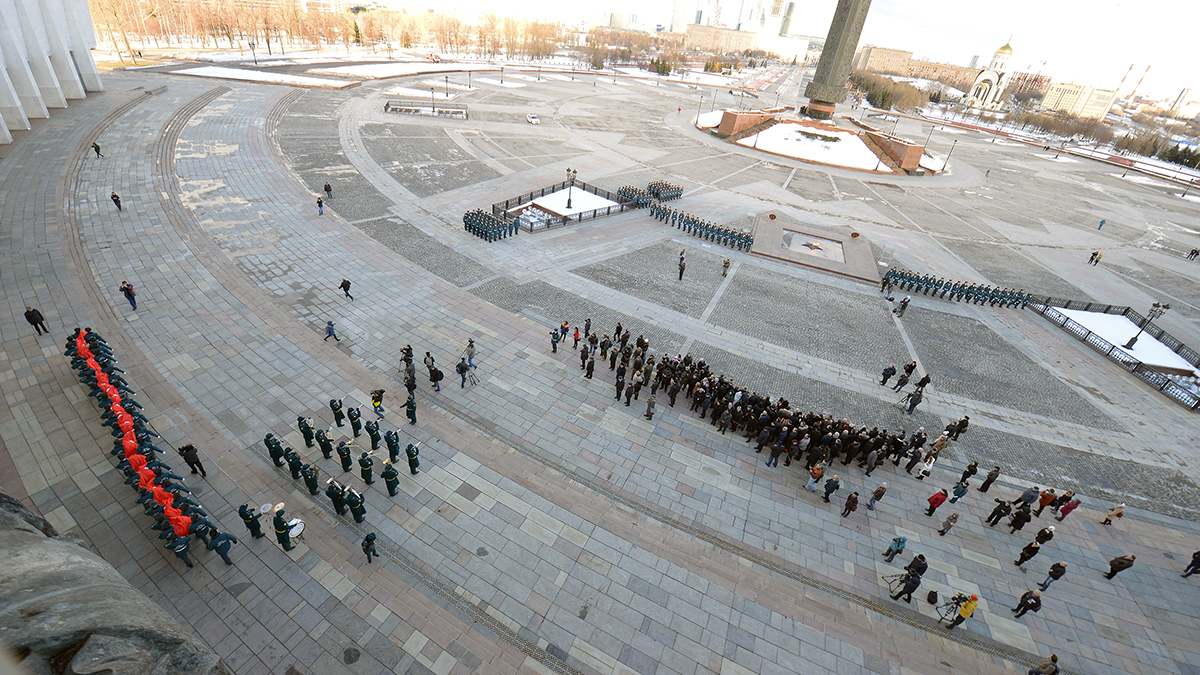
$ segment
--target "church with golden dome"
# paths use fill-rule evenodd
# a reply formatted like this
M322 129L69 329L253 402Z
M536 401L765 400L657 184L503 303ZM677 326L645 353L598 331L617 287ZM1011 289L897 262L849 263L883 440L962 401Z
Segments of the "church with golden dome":
M1008 42L996 51L988 68L980 71L970 89L963 103L968 107L997 111L1003 109L1005 102L1003 95L1009 79L1008 64L1012 54L1012 48Z

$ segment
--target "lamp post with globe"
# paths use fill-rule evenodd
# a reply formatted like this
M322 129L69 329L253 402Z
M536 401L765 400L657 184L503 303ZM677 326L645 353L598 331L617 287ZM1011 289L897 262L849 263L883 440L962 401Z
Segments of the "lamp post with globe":
M1166 313L1170 308L1170 304L1154 302L1147 314L1146 319L1142 322L1138 332L1122 347L1125 349L1132 349L1146 326L1148 324Z
M577 170L567 168L568 196L566 207L568 211L572 208L572 190L574 181L577 174Z

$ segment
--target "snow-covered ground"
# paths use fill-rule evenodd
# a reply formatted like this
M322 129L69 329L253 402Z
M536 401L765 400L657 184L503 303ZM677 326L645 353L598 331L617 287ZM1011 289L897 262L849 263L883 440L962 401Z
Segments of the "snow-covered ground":
M567 209L566 205L568 198L568 189L560 190L536 199L532 203L548 211L562 215L574 215L579 213L612 206L616 206L619 204L581 189L574 188L569 190L571 201L571 208Z
M509 88L521 88L527 86L526 84L518 82L514 82L510 79L503 82L497 79L481 77L477 77L475 81L487 84Z
M879 157L856 134L832 128L813 127L790 123L779 123L758 134L746 137L736 142L741 146L752 147L790 157L837 166L892 173L889 167L879 161ZM806 137L804 133L837 138L837 142Z
M699 115L697 122L697 126L703 129L715 127L719 125L723 117L725 110L714 110L712 111L704 112Z
M353 81L326 79L278 73L245 70L218 66L203 66L198 68L170 71L174 74L255 82L311 87L323 87L340 89L360 83Z
M314 69L308 72L319 74L328 74L349 76L367 79L381 79L439 72L482 71L498 71L498 67L485 64L455 63L410 62L412 63L396 63L366 64Z
M1195 371L1193 366L1160 342L1143 332L1132 349L1123 349L1123 345L1139 331L1138 326L1124 316L1055 307L1054 309L1120 349L1134 358L1149 365Z
M448 96L440 84L436 87L432 85L428 88L420 89L401 87L390 89L382 93L386 96L408 97L438 100L448 100L458 97L453 93Z

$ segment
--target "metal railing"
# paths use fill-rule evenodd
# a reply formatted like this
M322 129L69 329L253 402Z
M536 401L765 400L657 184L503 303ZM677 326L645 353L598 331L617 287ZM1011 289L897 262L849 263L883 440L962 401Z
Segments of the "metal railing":
M510 214L512 210L529 203L539 198L565 189L569 186L598 196L616 203L615 205L569 215L552 217L526 227L527 231L532 232L536 229L545 229L619 213L640 208L637 203L607 190L593 186L577 179L573 182L564 181L493 204L491 208L493 214L506 219L518 217Z
M1061 307L1067 309L1119 315L1123 315L1136 325L1142 328L1143 332L1157 340L1193 366L1200 368L1200 354L1152 322L1147 322L1146 317L1128 307L1074 300L1047 297L1045 298L1031 298L1030 303L1036 303L1051 307Z
M384 112L428 116L445 117L465 120L469 118L469 111L468 106L462 104L442 103L427 99L408 98L410 99L393 99L385 102Z
M1200 411L1200 396L1180 385L1168 376L1139 361L1134 357L1055 309L1055 306L1071 309L1084 309L1063 304L1050 304L1055 298L1043 298L1028 305L1051 322L1115 363L1138 377L1179 404L1192 411ZM1108 311L1104 313L1125 315L1132 320L1131 313L1142 321L1146 320L1125 307L1106 306L1116 311ZM1058 301L1084 305L1102 306L1095 303L1081 303L1077 301ZM1196 354L1184 345L1179 345L1194 356ZM1144 332L1153 335L1149 330L1151 323ZM1160 334L1167 335L1163 330L1157 329ZM1097 309L1084 311L1101 311ZM1176 350L1176 354L1184 355Z

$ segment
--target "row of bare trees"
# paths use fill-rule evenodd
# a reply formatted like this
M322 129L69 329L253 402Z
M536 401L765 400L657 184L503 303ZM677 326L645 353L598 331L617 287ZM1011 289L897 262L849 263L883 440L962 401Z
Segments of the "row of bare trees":
M554 55L565 37L561 25L547 21L525 21L488 12L472 27L457 17L442 13L409 14L405 12L357 8L344 12L330 10L331 3L306 0L88 0L97 33L129 55L140 49L198 44L201 48L216 47L240 48L251 41L270 55L296 49L319 49L340 44L348 48L351 44L390 49L429 45L443 52L474 53L495 57L542 59Z

